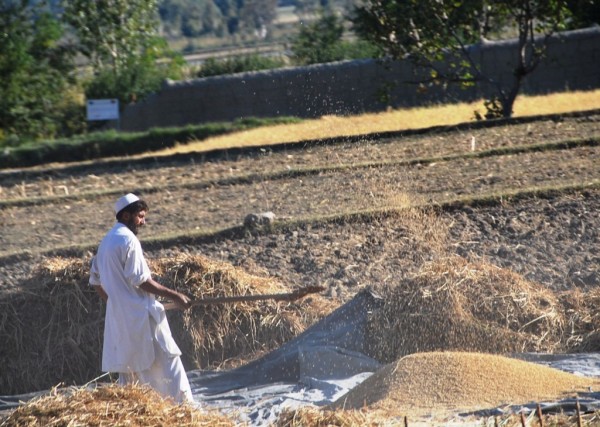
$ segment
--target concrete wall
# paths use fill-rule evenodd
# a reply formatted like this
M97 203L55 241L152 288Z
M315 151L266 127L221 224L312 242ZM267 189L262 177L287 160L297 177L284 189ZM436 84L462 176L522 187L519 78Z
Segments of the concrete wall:
M295 116L308 118L334 114L347 114L381 111L388 107L404 107L424 105L433 102L451 102L478 99L493 92L491 85L480 85L465 91L453 85L446 90L431 87L425 91L408 82L416 80L411 65L404 60L385 66L374 60L359 60L300 67L173 82L165 82L161 91L136 104L127 107L121 118L121 129L126 130L145 130L152 127L175 126L216 121L229 121L237 118L258 117ZM547 57L532 74L526 77L520 93L535 94L569 90L584 90L600 88L600 27L595 27L564 33L551 39ZM472 47L475 59L480 61L482 72L505 86L509 84L516 59L516 40L486 43ZM384 102L382 95L387 92L390 96Z

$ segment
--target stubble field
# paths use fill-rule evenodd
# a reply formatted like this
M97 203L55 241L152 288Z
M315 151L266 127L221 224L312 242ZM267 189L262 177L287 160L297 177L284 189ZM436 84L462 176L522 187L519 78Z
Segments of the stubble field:
M129 191L139 192L150 204L147 227L139 234L149 258L186 252L203 254L263 274L277 277L290 286L319 284L327 287L330 296L344 300L363 287L400 284L403 276L416 272L423 261L448 252L487 261L512 270L554 289L600 285L599 197L600 191L600 113L594 112L477 129L448 128L429 133L349 143L303 145L208 161L197 155L65 165L1 172L0 277L3 292L16 289L44 256L63 253L78 254L92 251L113 222L112 206L114 199ZM246 214L269 211L276 215L275 226L261 231L241 228Z

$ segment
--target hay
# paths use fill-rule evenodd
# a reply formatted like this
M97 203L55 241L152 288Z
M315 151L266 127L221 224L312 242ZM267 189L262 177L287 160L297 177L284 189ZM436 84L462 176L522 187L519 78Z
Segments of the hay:
M284 410L273 424L274 427L308 427L323 426L332 427L336 426L341 427L349 427L386 426L395 425L390 422L389 418L382 418L374 413L367 413L355 410L325 410L313 407L305 407L295 410Z
M0 301L0 360L3 373L0 377L0 394L16 394L46 389L60 383L83 383L99 375L103 325L103 305L94 291L87 286L87 280L89 260L75 259L49 258L39 265L30 280L21 291L3 295Z
M262 301L225 304L204 305L185 312L171 311L170 315L171 329L186 332L175 337L185 356L184 361L195 368L217 365L226 360L240 355L259 354L279 346L301 332L316 320L330 312L332 308L324 312L322 305L318 311L304 309L316 300L323 300L318 296L291 302ZM272 278L252 275L227 263L216 261L197 255L182 255L171 259L162 259L152 263L151 267L164 285L174 288L190 296L194 299L229 296L279 293L291 291L280 282Z
M597 307L600 307L600 288L594 286L594 288L583 290L578 288L559 294L558 296L564 309L566 320L565 328L566 332L564 338L564 351L579 352L595 352L600 351L600 312Z
M150 388L133 385L125 386L107 385L90 390L83 388L58 391L54 389L51 394L31 401L14 410L3 422L1 426L12 427L28 427L54 425L59 426L104 426L117 425L140 426L206 426L227 427L236 425L233 421L218 413L201 411L185 404L177 405L163 399Z
M563 306L559 298L551 291L527 280L515 273L483 262L470 262L456 255L424 264L420 271L396 287L378 290L386 302L384 307L373 315L368 324L368 336L376 337L376 341L369 343L369 353L378 360L389 362L408 354L427 351L450 350L481 351L495 353L530 351L544 351L551 352L563 348L566 319Z
M423 415L435 412L484 409L505 405L520 404L573 396L578 391L587 391L588 387L599 388L600 380L581 377L548 367L502 356L482 353L450 352L430 352L410 355L388 364L332 404L331 408L359 409L365 406L397 414L400 410L411 414Z
M22 291L3 295L0 302L0 358L3 374L0 378L0 394L16 394L48 389L58 384L82 384L99 375L104 323L104 304L88 284L90 256L84 259L66 258L47 258L36 270L28 283L23 284ZM273 302L226 304L195 308L183 314L175 310L168 313L174 337L184 353L183 360L186 368L207 368L211 364L219 364L231 358L250 359L263 352L274 348L294 336L332 308L325 306L318 295L292 303ZM176 287L194 297L264 293L274 291L285 291L285 287L272 279L250 275L226 263L215 262L200 256L186 255L168 259L148 260L156 276L164 285Z

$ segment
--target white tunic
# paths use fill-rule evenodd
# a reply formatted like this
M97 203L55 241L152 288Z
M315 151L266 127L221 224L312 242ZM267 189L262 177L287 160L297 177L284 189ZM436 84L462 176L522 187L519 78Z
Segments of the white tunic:
M181 352L172 337L163 305L155 300L155 296L138 287L152 276L144 257L139 240L126 225L117 222L104 238L100 244L97 254L92 261L89 285L101 285L109 297L106 308L102 366L104 372L118 372L122 373L143 371L151 366L155 358L153 339L157 341L166 353L172 356L180 356ZM151 327L150 316L154 319L156 327Z

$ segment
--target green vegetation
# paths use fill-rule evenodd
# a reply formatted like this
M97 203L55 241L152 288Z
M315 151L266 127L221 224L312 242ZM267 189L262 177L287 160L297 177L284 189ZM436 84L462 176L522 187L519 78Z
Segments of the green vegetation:
M178 79L182 76L183 60L181 56L170 51L165 40L158 36L159 22L156 15L157 0L120 0L109 2L89 2L85 0L70 0L63 3L65 8L63 18L66 23L70 24L79 41L79 51L88 58L93 71L94 77L87 83L85 93L87 99L106 98L118 98L122 108L130 102L140 99L159 89L161 82L166 78Z
M223 59L210 58L204 62L196 74L199 78L245 72L273 69L285 66L285 60L280 57L265 57L258 54L244 55Z
M63 34L61 25L42 4L29 6L27 0L0 3L0 89L0 140L6 145L17 145L25 138L52 137L61 132L61 127L69 122L62 117L70 117L73 101L65 96L65 91L74 81L73 51L71 46L59 43ZM67 132L75 130L68 128Z
M277 41L292 50L275 57L264 57L259 52L223 60L209 59L197 73L201 77L341 60L387 56L397 59L409 53L419 71L428 70L423 76L423 87L451 82L464 85L481 84L488 86L484 93L492 93L486 103L487 117L510 116L523 78L533 71L544 53L544 37L559 29L571 29L600 22L600 7L594 2L577 0L528 2L507 0L489 3L482 0L454 3L431 1L425 2L390 0L378 3L367 0L352 16L353 29L344 13L353 13L356 7L345 0L301 0L279 2L286 7L286 18L278 21L276 0L119 0L91 3L84 0L13 0L0 3L0 148L13 152L20 146L26 144L22 151L38 159L49 153L48 140L59 139L54 145L66 146L64 139L98 129L101 124L85 121L85 99L118 98L122 108L158 90L165 78L177 80L195 72L186 68L183 58L168 46L175 41L185 39L187 47L198 41L221 38L223 43L214 45L262 45ZM477 43L482 37L499 38L515 32L521 37L520 61L515 68L513 81L502 87L480 72L467 47L468 43ZM443 49L454 61L446 70L437 66ZM169 43L159 35L159 27L169 39Z
M265 38L271 29L277 13L277 0L161 0L158 10L166 33L171 37L189 37L216 36L220 38L242 36L253 36L259 38ZM267 32L267 34L260 35L261 32Z
M545 55L548 37L558 31L566 29L572 13L563 0L547 0L539 1L507 0L492 2L477 0L465 2L442 2L435 0L383 0L369 0L356 9L353 22L359 35L379 46L392 58L409 58L420 75L415 78L425 89L428 85L459 84L463 86L482 85L485 93L491 93L487 107L489 119L500 116L508 117L512 115L514 102L520 90L524 78L533 72ZM470 45L483 43L487 39L500 38L499 34L504 34L510 29L515 32L518 40L514 55L517 59L512 81L502 84L483 72L478 61L478 49L472 49Z
M191 125L179 128L154 128L144 132L119 133L113 130L69 138L28 143L17 147L6 147L0 155L0 168L31 166L52 162L68 162L120 156L126 156L171 147L177 144L183 144L192 140L201 140L212 136L244 130L260 126L299 122L299 119L285 117L270 119L248 118L235 121L231 123L215 123L200 125Z
M295 38L292 45L293 59L295 64L304 65L323 63L351 59L374 58L380 56L380 50L373 44L367 41L343 41L344 29L344 23L343 19L330 12L322 12L320 17L315 21L301 26L299 34Z

